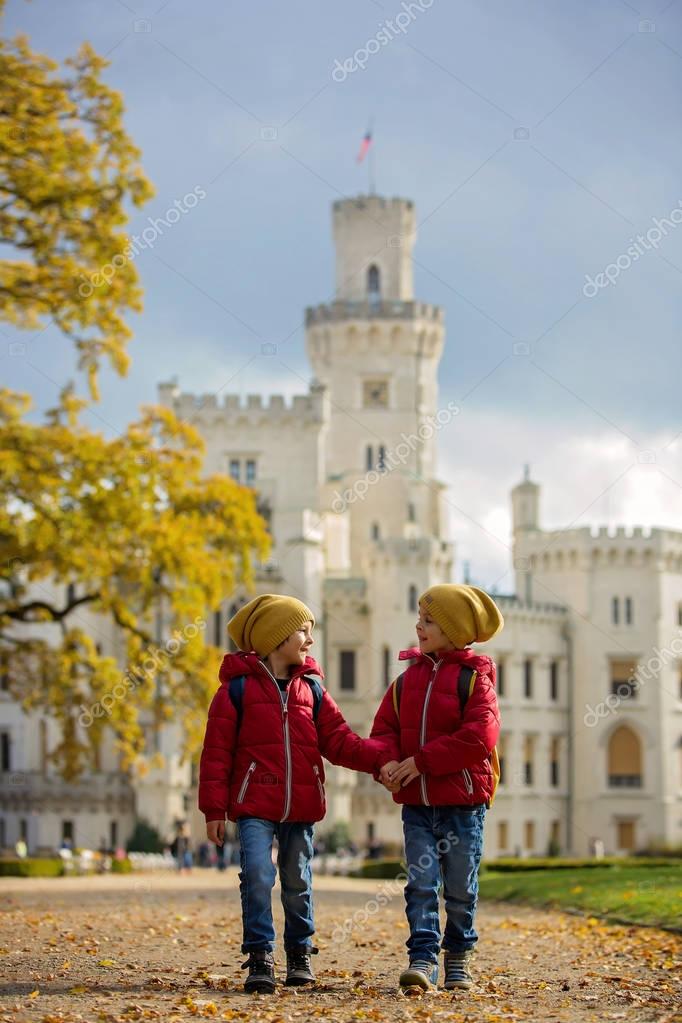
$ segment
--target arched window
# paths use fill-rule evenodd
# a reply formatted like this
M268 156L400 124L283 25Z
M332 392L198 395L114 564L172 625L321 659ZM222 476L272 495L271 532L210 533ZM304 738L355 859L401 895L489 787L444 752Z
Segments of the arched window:
M380 528L378 522L373 522L371 526L371 536L372 540L378 541L380 538Z
M366 450L366 457L365 462L366 470L368 471L372 470L374 466L373 455L373 449L371 445L367 445Z
M379 305L381 301L380 274L379 268L373 263L369 268L367 274L367 287L368 301L371 307L375 307Z
M410 584L408 591L408 607L410 612L415 613L418 611L418 599L417 588L414 584Z
M610 738L608 748L608 783L610 787L629 788L639 788L642 784L642 752L640 739L630 727L622 725L613 732Z
M229 618L231 619L238 612L240 604L234 603L229 610ZM237 649L236 645L228 633L228 646L229 652L235 652Z

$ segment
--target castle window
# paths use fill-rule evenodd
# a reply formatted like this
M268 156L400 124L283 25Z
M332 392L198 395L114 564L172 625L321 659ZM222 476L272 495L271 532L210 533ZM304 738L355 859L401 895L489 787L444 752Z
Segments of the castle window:
M559 675L559 666L558 661L552 660L550 664L550 700L554 702L558 701Z
M626 624L633 624L633 602L631 597L625 597L625 620Z
M378 449L378 457L377 468L381 471L386 471L386 465L385 461L386 455L386 449L384 445L380 445Z
M500 772L499 783L501 786L506 784L506 767L507 747L506 734L505 736L501 736L498 745L498 756Z
M377 542L380 538L380 527L377 522L373 522L371 526L371 539Z
M239 605L235 603L229 608L229 616L230 620L236 615L239 609ZM228 646L229 652L236 652L237 648L231 637L230 637L228 632Z
M382 661L384 688L387 689L391 681L391 657L390 648L385 645L382 650Z
M412 523L416 522L416 511L415 506L413 502L408 502L408 522Z
M496 665L497 692L499 697L505 697L505 664L504 660L500 660Z
M12 769L11 762L11 737L9 731L2 731L0 734L0 770L4 772L8 772Z
M531 820L524 821L524 843L526 850L533 851L535 847L535 822Z
M617 836L616 843L618 851L632 851L635 847L635 820L629 820L621 819L616 822Z
M363 408L386 408L388 404L388 384L387 380L365 380L363 383Z
M530 699L533 695L533 664L532 659L526 658L524 661L524 697Z
M553 787L558 787L560 783L559 770L560 772L560 740L557 736L551 737L550 750L550 785Z
M365 462L366 470L369 471L373 469L373 449L371 445L366 446L366 457Z
M66 601L67 605L71 605L75 601L76 597L76 588L74 583L68 583L66 590Z
M354 650L341 650L339 653L339 669L340 689L344 691L354 691L356 687L356 654Z
M619 597L613 597L611 602L612 614L612 624L619 624Z
M550 822L550 844L558 849L560 846L560 820L555 819Z
M408 591L408 608L410 612L415 613L418 611L418 599L417 588L414 584L410 584Z
M623 725L616 729L611 736L608 747L608 782L610 788L642 788L642 753L640 740L634 731L627 726Z
M7 650L0 650L0 692L8 692L10 679L9 668L9 656Z
M116 850L118 846L118 820L110 820L110 825L109 846L111 850Z
M379 304L381 299L380 290L380 272L378 267L374 263L368 268L367 279L367 285L368 299L371 305L375 305Z
M229 459L229 475L235 482L239 483L241 478L241 464L239 459Z
M636 679L637 664L633 661L627 660L613 660L610 665L610 693L621 699L630 699L636 697L639 686Z
M508 850L508 821L498 821L497 830L497 839L498 851L503 852Z
M219 648L222 644L222 621L221 610L219 609L214 612L214 645Z
M530 787L533 783L534 775L534 736L526 736L524 739L524 784Z
M679 602L677 608L677 622L679 626L682 626L682 602Z
M252 485L256 478L256 461L252 459L247 459L245 469L246 474L245 477L247 485Z

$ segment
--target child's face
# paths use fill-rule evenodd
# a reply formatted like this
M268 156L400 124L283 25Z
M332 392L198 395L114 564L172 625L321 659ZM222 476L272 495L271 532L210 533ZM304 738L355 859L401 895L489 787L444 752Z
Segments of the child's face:
M420 611L418 620L416 626L416 630L421 653L433 653L441 651L454 649L454 646L433 618L420 607Z
M278 649L278 655L285 659L287 664L296 666L304 663L307 654L314 641L312 636L313 626L313 622L307 622L304 627L291 634Z

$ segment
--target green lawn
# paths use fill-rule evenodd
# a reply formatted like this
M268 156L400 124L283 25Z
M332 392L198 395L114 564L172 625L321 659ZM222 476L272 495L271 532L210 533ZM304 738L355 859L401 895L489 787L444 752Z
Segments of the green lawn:
M632 923L657 925L682 929L682 864L676 866L628 867L612 866L555 870L527 870L515 872L495 872L493 868L483 872L480 879L480 898L525 903L537 906L555 906L559 908L572 908L586 913L604 917L617 917Z

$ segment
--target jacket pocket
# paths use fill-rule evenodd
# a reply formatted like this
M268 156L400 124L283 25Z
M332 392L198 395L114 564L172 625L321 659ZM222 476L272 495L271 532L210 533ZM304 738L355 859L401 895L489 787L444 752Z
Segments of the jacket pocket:
M256 767L256 761L252 761L245 775L237 797L237 802L239 803L243 802L252 775Z
M321 802L324 804L325 799L325 795L323 785L320 777L320 773L318 765L314 763L313 768L315 774L320 797Z
M462 774L467 792L469 795L473 795L474 788L473 783L470 772L466 769L462 769Z

